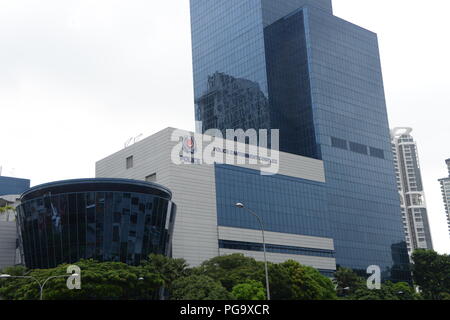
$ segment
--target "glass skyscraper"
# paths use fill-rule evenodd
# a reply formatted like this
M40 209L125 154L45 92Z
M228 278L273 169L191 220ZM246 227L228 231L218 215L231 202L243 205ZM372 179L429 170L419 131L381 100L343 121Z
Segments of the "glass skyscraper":
M196 120L201 121L202 127L196 129L203 132L209 129L280 129L280 150L325 161L326 182L324 199L327 224L327 235L335 240L337 264L363 272L371 265L380 265L386 278L404 280L409 278L407 252L395 176L377 38L376 34L334 16L332 10L331 0L191 0L191 12ZM277 225L276 220L266 228Z

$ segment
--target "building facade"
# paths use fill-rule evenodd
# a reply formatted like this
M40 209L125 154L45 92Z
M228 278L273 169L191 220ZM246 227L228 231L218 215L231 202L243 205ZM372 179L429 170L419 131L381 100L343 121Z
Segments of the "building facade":
M195 135L195 144L196 154L194 163L191 163L190 154L178 164L174 160L178 159L186 144L178 142L194 135L192 133L171 128L167 128L96 163L96 177L116 177L140 180L152 180L171 189L173 193L173 201L177 203L177 217L174 228L173 247L173 257L186 259L191 266L196 266L207 260L220 255L239 253L254 257L259 260L263 259L261 232L258 222L255 218L243 210L235 207L236 203L241 202L256 212L264 222L268 255L269 261L278 262L292 259L319 269L323 274L331 275L336 269L334 240L325 236L328 222L324 216L326 204L325 198L323 165L321 161L289 154L280 153L280 167L277 174L269 175L261 175L261 165L238 164L238 156L231 155L232 165L224 161L208 164L201 161L201 148L202 135ZM212 153L224 157L223 146ZM133 167L127 166L126 159L133 158ZM220 145L225 140L218 139ZM239 159L247 159L245 155Z
M11 195L9 194L0 196L0 208L11 207L12 209L0 212L0 271L6 267L14 266L15 264L19 264L22 262L18 242L15 209L19 204L20 195ZM9 191L18 190L13 188L8 188Z
M406 241L409 254L418 249L433 249L425 196L421 173L418 151L417 145L410 133L412 132L412 128L396 128L391 131L392 145L398 189L400 195L401 203L402 217L405 230Z
M171 255L171 240L176 207L171 200L171 192L166 188L153 183L120 179L81 179L49 183L34 187L22 195L17 211L19 236L25 264L30 269L41 269L52 268L63 263L74 263L82 259L94 259L98 261L119 261L129 264L136 265L150 253Z
M15 195L20 194L26 191L26 190L30 188L30 180L26 179L14 178L10 177L0 176L0 196L7 195Z
M441 186L441 190L443 197L445 212L447 217L449 229L449 234L450 232L450 159L447 159L446 162L448 168L448 172L449 174L448 178L444 178L439 180Z
M237 158L248 159L251 155L237 153L230 148L227 152L223 147L215 148L213 154L231 153L232 164L221 160L208 165L198 160L199 154L193 162L189 157L179 165L172 159L180 157L179 150L184 148L183 137L195 136L195 141L202 141L203 135L184 132L180 135L173 135L179 130L168 128L96 163L96 176L142 180L150 179L171 189L177 206L177 218L174 229L173 248L173 257L186 259L190 265L199 265L204 261L216 256L238 252L262 260L263 256L261 234L257 220L241 209L235 207L235 203L242 202L262 218L267 234L266 238L269 261L279 262L291 259L318 269L324 274L331 275L336 269L336 261L339 251L332 236L335 226L329 217L329 205L327 201L327 185L323 161L291 154L279 152L278 171L270 175L261 174L261 165L239 164ZM387 256L382 261L378 255L371 256L364 252L364 243L354 244L361 246L361 250L355 250L354 255L361 254L360 265L363 272L371 265L380 265L386 278L401 279L408 279L408 272L402 274L402 268L409 263L407 253L402 254L404 239L396 239L387 247L378 247ZM128 159L133 159L133 167L127 166ZM236 146L250 147L236 142Z
M325 182L326 219L331 226L327 235L334 240L337 264L363 272L370 261L378 265L394 279L406 274L408 258L394 168L377 37L374 33L334 16L330 0L319 1L289 0L272 1L268 0L191 0L191 15L196 119L200 121L197 130L201 132L214 128L224 131L228 129L280 129L280 151L324 161ZM229 79L231 88L216 84L218 78ZM243 95L244 83L252 86L251 94ZM394 260L392 250L396 251Z
M0 221L0 271L6 267L14 266L16 263L16 247L17 240L16 223L12 221L6 222L8 221Z

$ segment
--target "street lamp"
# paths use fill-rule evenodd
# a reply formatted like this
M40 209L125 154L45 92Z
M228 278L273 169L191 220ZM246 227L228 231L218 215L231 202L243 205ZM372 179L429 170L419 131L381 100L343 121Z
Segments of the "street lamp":
M76 273L72 274L55 276L48 277L45 281L42 282L40 281L36 278L32 276L12 276L8 274L2 274L0 275L0 279L23 278L21 279L31 279L38 283L38 284L40 288L40 300L43 300L43 291L46 284L49 280L57 278L61 278L66 277L66 278L72 276L78 277L79 275Z
M264 228L263 223L260 217L253 211L245 206L244 204L240 203L236 203L235 206L240 209L245 209L251 214L255 217L256 217L260 225L262 233L263 244L264 258L265 268L266 286L267 296L267 300L270 300L270 290L269 283L268 270L266 252L266 246L265 241Z

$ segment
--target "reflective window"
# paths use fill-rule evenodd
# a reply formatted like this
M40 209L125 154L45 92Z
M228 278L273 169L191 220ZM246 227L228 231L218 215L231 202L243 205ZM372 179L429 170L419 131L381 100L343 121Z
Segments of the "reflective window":
M334 258L334 251L330 250L326 250L307 248L288 246L270 244L266 244L266 251L268 252L288 254L297 255L302 255L322 257ZM264 251L264 247L262 243L255 243L235 241L225 240L219 240L219 248L239 250L252 251Z
M202 131L213 127L222 130L235 128L280 129L280 150L323 160L327 183L319 187L275 178L263 178L241 173L219 174L218 191L218 219L221 224L254 228L254 221L233 209L231 201L242 197L263 214L270 228L284 232L323 235L335 239L337 264L360 270L374 264L381 266L385 278L409 280L407 253L395 176L377 38L376 34L333 16L329 1L314 1L314 5L298 11L303 4L313 1L275 0L191 0L194 78L196 118L203 121ZM350 142L349 151L345 149L330 144L331 136Z
M126 158L126 169L131 169L133 166L133 156L129 156L131 157Z
M138 264L142 258L151 253L170 254L169 242L173 226L175 211L174 205L169 212L168 200L155 195L147 194L99 191L56 194L58 195L45 194L41 197L25 201L18 207L18 221L21 232L23 250L26 266L30 268L51 268L63 263L71 263L84 259L94 259L100 261L120 261L130 264ZM170 217L171 225L166 228L166 220L168 213Z

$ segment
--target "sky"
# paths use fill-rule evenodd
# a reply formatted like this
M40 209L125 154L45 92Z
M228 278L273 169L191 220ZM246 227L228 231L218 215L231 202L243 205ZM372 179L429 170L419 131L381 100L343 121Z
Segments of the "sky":
M56 180L95 176L95 162L122 148L128 139L139 135L148 136L169 126L190 130L194 130L194 117L189 4L189 0L94 0L0 0L0 165L3 169L2 175L29 178L33 185ZM430 221L435 249L442 253L450 253L450 242L438 179L448 175L444 160L450 157L450 43L448 39L450 1L443 0L333 0L335 15L377 33L379 38L386 97L391 127L413 127L412 133L418 144Z

